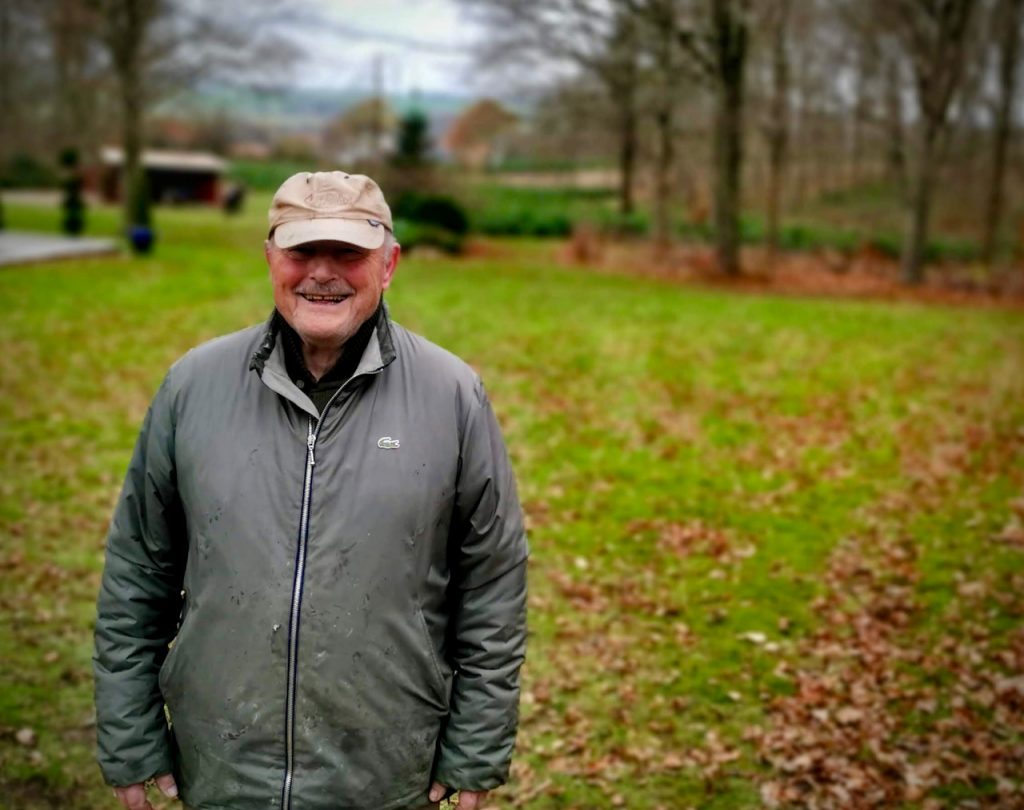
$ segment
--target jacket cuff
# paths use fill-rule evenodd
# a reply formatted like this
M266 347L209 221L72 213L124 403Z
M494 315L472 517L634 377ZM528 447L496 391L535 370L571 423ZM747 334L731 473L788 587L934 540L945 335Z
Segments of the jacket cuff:
M142 783L161 774L174 773L173 761L165 744L163 751L153 751L149 756L142 759L130 762L121 762L101 761L100 767L105 782L112 787L122 787Z
M454 790L472 790L477 791L492 790L506 783L508 779L508 763L503 768L484 764L472 764L456 754L446 753L443 746L435 771L434 780Z

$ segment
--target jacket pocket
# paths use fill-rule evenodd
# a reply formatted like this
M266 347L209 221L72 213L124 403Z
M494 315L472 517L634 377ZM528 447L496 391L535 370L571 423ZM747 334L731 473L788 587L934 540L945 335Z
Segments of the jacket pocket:
M165 703L169 702L169 694L172 694L177 681L176 673L177 669L177 660L180 656L181 642L187 617L188 598L186 593L183 599L177 634L171 642L170 647L158 673L158 686Z
M435 691L445 707L449 706L450 700L451 678L450 671L441 664L436 647L421 606L417 605L416 613L428 654L431 666L431 675ZM445 672L450 673L446 677Z

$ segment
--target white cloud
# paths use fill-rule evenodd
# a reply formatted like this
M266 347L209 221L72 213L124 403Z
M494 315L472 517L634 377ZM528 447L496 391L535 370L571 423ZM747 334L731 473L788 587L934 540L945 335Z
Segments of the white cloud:
M324 0L315 7L320 20L314 25L304 29L298 41L307 59L295 77L302 85L343 89L371 89L378 81L386 92L403 94L415 91L472 92L473 46L479 34L454 2L447 0Z

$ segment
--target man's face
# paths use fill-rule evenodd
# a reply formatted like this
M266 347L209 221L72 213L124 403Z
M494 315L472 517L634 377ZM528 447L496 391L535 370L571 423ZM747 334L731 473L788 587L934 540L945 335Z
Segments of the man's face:
M399 257L400 247L389 240L380 248L369 250L338 241L318 241L281 249L270 239L264 243L276 308L307 345L328 348L340 348L375 311L383 291L389 287Z

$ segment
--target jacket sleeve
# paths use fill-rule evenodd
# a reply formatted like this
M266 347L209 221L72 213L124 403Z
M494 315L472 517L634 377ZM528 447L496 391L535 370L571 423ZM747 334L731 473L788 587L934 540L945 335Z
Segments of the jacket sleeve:
M176 629L180 609L185 553L185 519L177 491L175 477L173 398L169 374L154 398L141 429L108 534L104 572L98 601L94 653L95 697L97 716L98 759L105 779L111 785L134 784L173 769L163 702L158 683L158 673Z
M528 550L514 478L500 430L483 388L478 380L462 436L459 479L450 544L452 575L450 594L449 658L455 669L449 718L441 737L435 779L455 789L486 790L506 782L518 724L519 671L525 655L526 633L526 561Z

